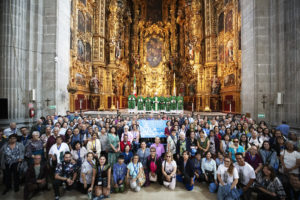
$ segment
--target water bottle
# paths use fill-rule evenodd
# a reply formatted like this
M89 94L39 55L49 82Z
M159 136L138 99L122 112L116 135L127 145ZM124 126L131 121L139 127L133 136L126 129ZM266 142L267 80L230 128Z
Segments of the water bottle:
M88 200L92 200L92 192L88 192Z

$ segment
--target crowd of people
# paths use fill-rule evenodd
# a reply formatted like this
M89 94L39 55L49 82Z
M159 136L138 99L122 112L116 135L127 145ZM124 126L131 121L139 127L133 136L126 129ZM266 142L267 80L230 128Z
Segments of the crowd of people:
M154 116L136 115L131 117L111 116L93 118L80 113L71 114L67 112L66 116L50 115L39 119L31 128L25 127L17 128L13 121L8 129L0 130L0 163L3 173L4 195L12 189L18 193L20 184L24 184L24 200L30 199L39 191L53 188L55 199L59 199L62 191L76 189L87 195L89 199L101 199L110 197L110 193L121 193L128 189L138 192L151 184L160 184L171 190L175 189L177 184L182 184L187 191L193 190L197 182L203 182L198 187L208 187L209 191L217 194L218 200L241 199L250 200L255 192L258 199L292 199L299 200L300 186L299 173L300 159L300 142L296 134L289 131L289 127L285 122L274 129L263 121L257 123L244 115L239 117L230 114L222 117L217 116L210 119L206 117L186 115L173 116L161 115ZM139 129L139 119L156 120L166 120L165 137L150 139L142 138Z

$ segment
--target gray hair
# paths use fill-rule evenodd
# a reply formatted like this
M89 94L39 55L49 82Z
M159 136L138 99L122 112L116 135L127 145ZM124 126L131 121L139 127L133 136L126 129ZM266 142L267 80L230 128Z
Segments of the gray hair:
M33 131L32 135L36 135L40 136L40 132L38 131Z
M54 127L53 129L53 133L55 131L59 131L59 128L58 127Z

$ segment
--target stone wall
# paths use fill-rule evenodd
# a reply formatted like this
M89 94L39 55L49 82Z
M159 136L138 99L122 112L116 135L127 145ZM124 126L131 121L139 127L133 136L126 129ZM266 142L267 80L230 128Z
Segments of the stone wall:
M252 118L268 121L272 124L277 124L284 120L294 127L300 127L300 89L299 91L300 83L299 53L300 27L299 19L300 13L300 1L296 0L241 0L242 14L242 92L241 96L243 113L250 113ZM277 105L277 93L283 93L283 105ZM258 118L258 114L265 114L265 118ZM265 100L265 107L263 102Z
M32 103L37 112L37 117L43 116L57 112L63 115L68 108L68 98L67 87L69 72L69 43L70 33L69 29L70 25L70 0L6 0L0 2L0 35L1 39L0 48L0 98L8 98L8 119L4 120L0 120L0 124L6 124L10 121L16 121L19 123L27 123L33 120L29 118L28 109L28 104ZM31 102L29 93L34 88L36 92L36 100ZM49 105L56 105L56 109L50 110L47 106L46 99L49 99Z

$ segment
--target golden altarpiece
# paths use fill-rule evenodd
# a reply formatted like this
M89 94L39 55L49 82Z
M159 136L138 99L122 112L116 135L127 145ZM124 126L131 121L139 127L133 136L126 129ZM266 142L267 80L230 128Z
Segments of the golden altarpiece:
M241 26L239 0L71 0L71 55L70 78L68 88L70 95L70 110L106 110L114 108L127 108L127 96L133 92L133 80L136 79L136 91L138 95L147 96L168 96L172 95L175 87L176 95L184 96L184 108L191 110L193 104L196 111L213 111L240 112L241 60Z

